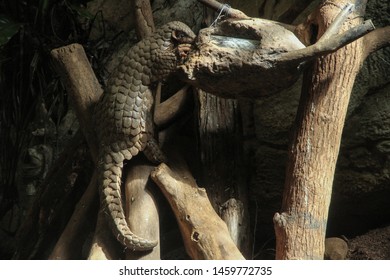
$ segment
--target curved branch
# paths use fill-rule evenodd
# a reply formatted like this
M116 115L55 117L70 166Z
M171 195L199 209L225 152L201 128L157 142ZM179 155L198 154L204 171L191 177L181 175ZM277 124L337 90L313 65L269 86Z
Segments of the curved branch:
M187 62L177 71L184 81L213 94L228 98L257 98L279 92L295 83L299 76L302 63L309 61L319 56L333 52L363 36L374 29L373 23L369 20L338 35L334 35L334 27L327 36L313 45L305 47L292 32L279 24L271 21L260 19L247 19L245 20L228 20L221 22L218 26L204 29L199 34L197 40L198 49L190 54ZM340 24L333 25L337 28Z
M379 28L372 32L364 36L364 56L365 58L370 54L380 49L385 47L390 46L390 26L386 26L386 27Z
M159 127L163 127L167 125L172 122L175 118L186 110L192 98L192 95L188 93L190 85L186 85L171 97L162 103L158 104L155 111L154 118L154 123Z
M334 52L352 42L362 37L370 32L375 29L375 28L371 20L367 20L360 25L353 27L341 34L333 36L329 35L324 39L321 37L315 44L303 49L293 51L282 54L277 59L278 62L293 62L300 63L319 56ZM336 31L331 31L332 33Z

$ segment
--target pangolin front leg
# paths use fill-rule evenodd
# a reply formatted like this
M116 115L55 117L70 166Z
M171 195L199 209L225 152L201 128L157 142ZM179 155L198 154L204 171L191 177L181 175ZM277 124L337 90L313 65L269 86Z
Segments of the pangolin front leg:
M99 164L101 205L104 212L108 214L108 219L114 234L121 243L132 250L149 250L157 245L157 241L149 240L136 236L130 229L126 221L121 198L121 179L124 160L129 160L141 151L145 151L146 157L154 162L162 162L164 158L153 136L152 110L154 99L149 86L153 83L165 79L170 73L174 71L190 49L195 37L195 35L188 26L180 22L171 22L161 27L155 32L132 47L126 54L117 68L109 79L103 97L97 105L94 113L95 125L99 143Z

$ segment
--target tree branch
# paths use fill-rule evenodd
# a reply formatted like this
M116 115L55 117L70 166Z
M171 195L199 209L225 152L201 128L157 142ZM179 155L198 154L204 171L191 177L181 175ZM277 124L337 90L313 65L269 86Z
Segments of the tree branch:
M154 123L159 127L163 127L167 125L177 118L177 116L186 111L189 106L188 106L192 99L192 94L189 93L190 85L186 85L171 97L162 103L158 104L155 111L154 116Z
M338 35L334 35L336 29L343 21L339 20L321 41L306 48L291 31L272 21L259 19L245 19L243 20L227 20L220 23L216 26L204 29L199 33L196 44L197 49L189 55L188 59L184 65L180 67L178 71L181 78L185 81L208 92L227 98L238 98L242 97L257 98L275 93L290 86L296 82L299 76L302 63L309 61L320 56L337 50L359 38L374 28L371 21L367 21ZM345 11L339 19L345 19Z
M279 63L283 62L294 63L301 63L320 56L323 55L334 52L341 48L362 37L373 30L375 28L371 20L368 20L357 26L351 28L339 35L334 35L332 30L325 38L321 37L315 44L308 47L304 49L296 50L282 54L276 59ZM342 22L341 25L337 25L338 28L341 28Z
M376 30L368 34L364 37L364 56L366 57L370 54L380 49L385 47L390 46L390 26L386 26L388 27L383 27Z
M160 188L163 193L168 200L176 216L183 238L187 253L194 259L206 259L210 260L233 259L244 259L232 240L226 225L216 213L210 203L205 190L197 186L195 180L188 171L184 169L173 171L165 164L161 164L151 174L152 178Z
M52 50L51 54L54 60L57 70L61 77L62 82L64 83L72 104L74 106L82 131L85 136L93 158L96 163L97 160L98 148L91 118L94 105L97 103L103 91L89 63L82 46L78 44L72 44L67 46Z
M246 14L241 11L230 7L229 5L227 8L225 4L222 4L217 1L213 0L199 0L197 1L212 9L216 11L217 12L224 12L227 17L231 18L242 19L249 18Z

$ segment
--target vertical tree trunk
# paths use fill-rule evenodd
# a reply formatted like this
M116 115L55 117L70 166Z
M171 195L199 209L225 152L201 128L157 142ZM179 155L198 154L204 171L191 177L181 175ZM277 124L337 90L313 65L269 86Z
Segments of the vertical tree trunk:
M305 75L300 104L296 121L296 129L289 152L289 157L281 213L275 213L274 221L276 236L276 259L323 259L326 228L335 167L338 155L343 127L350 96L355 79L364 58L362 38L333 53L317 59L312 67ZM340 10L349 1L339 0L337 1L325 1L320 7L311 26L318 26L320 35L330 25ZM344 26L356 25L362 22L362 18L353 14Z
M247 186L245 180L245 172L243 156L241 118L237 100L222 99L199 90L199 112L198 121L201 159L203 178L202 184L207 187L207 191L214 208L228 225L229 231L236 244L246 258L251 258L251 245L247 191Z

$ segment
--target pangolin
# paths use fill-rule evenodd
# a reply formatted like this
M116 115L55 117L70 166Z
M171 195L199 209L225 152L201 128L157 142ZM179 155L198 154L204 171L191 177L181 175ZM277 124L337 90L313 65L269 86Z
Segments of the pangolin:
M121 196L121 179L124 160L129 160L143 150L147 158L155 163L163 161L164 158L153 135L152 109L154 100L150 86L155 82L164 80L167 76L175 70L190 49L195 37L193 31L183 23L175 21L164 25L129 49L108 80L102 99L98 103L94 111L95 128L99 144L99 159L98 164L99 174L101 206L104 212L108 214L108 219L113 232L117 239L124 245L133 250L142 251L149 250L157 245L157 241L149 240L135 235L130 229L125 219Z

